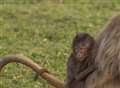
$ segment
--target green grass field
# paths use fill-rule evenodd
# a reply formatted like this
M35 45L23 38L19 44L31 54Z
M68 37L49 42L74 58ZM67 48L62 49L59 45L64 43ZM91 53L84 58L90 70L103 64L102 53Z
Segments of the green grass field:
M90 33L93 37L97 36L99 32L103 29L105 25L112 16L119 14L120 10L120 1L118 0L64 0L64 4L61 4L55 0L0 0L0 56L12 55L17 54L22 54L30 58L42 66L49 69L56 77L63 81L65 80L66 70L66 62L71 50L71 44L72 40L76 33L77 32L85 32ZM46 81L41 78L39 78L36 82L33 80L34 76L35 73L30 69L23 65L14 63L15 64L10 64L5 67L0 74L0 88L54 88L46 82Z

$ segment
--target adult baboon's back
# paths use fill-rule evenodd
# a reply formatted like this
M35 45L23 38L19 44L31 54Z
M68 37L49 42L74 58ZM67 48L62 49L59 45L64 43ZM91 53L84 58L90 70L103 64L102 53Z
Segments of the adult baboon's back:
M90 75L86 81L86 87L89 88L120 88L120 15L119 15L115 17L114 17L107 26L103 32L102 32L98 38L97 45L98 49L97 47L97 55L95 61L96 59L96 64L98 67L97 71L95 72L91 75Z

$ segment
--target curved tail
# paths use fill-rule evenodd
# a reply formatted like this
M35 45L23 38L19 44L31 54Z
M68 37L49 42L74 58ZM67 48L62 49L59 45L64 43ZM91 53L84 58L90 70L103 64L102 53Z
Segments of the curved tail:
M41 69L44 69L30 59L24 56L18 55L12 55L14 56L9 56L0 58L0 71L1 71L3 67L9 63L15 62L23 64L29 67L34 70L34 71L44 79L48 81L51 85L57 88L64 88L64 83L63 83L51 74L46 72L41 72Z

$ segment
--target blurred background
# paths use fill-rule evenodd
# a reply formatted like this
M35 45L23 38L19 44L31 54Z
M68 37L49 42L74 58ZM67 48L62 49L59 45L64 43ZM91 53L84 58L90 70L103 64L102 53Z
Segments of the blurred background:
M114 16L120 13L120 0L0 0L0 56L4 56L14 54L22 54L30 58L41 66L42 66L49 69L49 71L53 73L56 77L63 81L65 80L66 70L66 62L68 57L69 57L71 50L71 43L73 38L77 32L86 32L90 34L94 37L96 37L99 33L99 32L103 30L106 24L112 16ZM44 79L40 78L36 81L33 80L34 78L35 73L29 68L20 64L13 63L15 64L10 64L5 67L0 74L0 88L53 88L52 86L47 83Z

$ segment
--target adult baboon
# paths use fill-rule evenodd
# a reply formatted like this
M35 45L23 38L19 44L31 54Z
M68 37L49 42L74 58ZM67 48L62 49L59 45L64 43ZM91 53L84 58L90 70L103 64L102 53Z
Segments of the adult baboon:
M86 81L86 88L120 88L120 15L117 16L112 18L112 19L105 29L100 35L97 40L97 47L98 47L97 51L97 55L95 61L98 68L95 72L88 77Z

